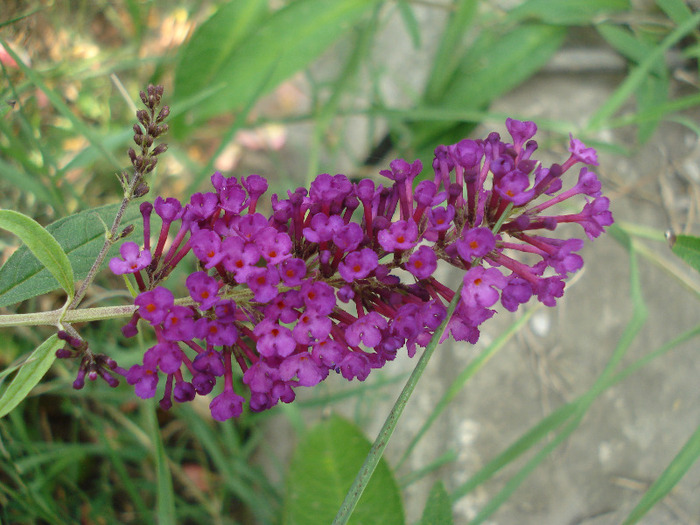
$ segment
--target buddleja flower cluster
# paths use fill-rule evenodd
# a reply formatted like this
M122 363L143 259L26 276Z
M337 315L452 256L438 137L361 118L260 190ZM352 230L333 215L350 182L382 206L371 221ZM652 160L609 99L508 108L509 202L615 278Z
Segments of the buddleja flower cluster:
M252 411L261 411L294 399L296 386L313 387L334 371L348 380L365 380L372 369L381 368L405 346L412 357L418 346L425 347L444 318L455 292L435 275L440 260L464 272L461 298L444 335L475 344L479 337L479 326L494 315L497 302L511 312L533 297L550 307L564 294L565 278L582 267L581 238L559 239L545 235L565 223L578 223L592 240L614 221L596 175L584 166L574 176L571 169L578 164L598 165L595 151L572 137L567 161L546 167L531 157L537 148L535 123L508 119L509 143L493 132L484 140L468 140L435 149L432 176L418 178L422 171L421 162L392 161L381 185L369 178L353 184L345 175L320 174L309 187L271 197L271 216L257 212L259 198L267 191L267 180L257 175L226 178L217 172L211 177L213 191L193 195L187 203L163 197L141 205L144 224L144 245L126 241L109 265L114 274L132 274L138 286L137 310L123 331L128 338L149 324L158 342L144 353L143 362L125 371L107 358L99 374L115 384L114 374L123 375L141 399L154 397L161 380L165 382L161 408L213 393L217 383L223 383L209 405L214 419L224 420L241 415L245 400L233 368L240 368ZM161 283L190 252L198 259L198 269L185 280L190 297L179 300ZM551 207L578 196L580 212L556 214ZM151 217L154 210L162 224L152 242Z

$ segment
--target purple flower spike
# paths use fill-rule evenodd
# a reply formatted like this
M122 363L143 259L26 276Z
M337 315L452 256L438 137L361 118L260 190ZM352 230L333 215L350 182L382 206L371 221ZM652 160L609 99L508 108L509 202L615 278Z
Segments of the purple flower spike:
M163 221L155 250L150 251L150 204L142 205L145 250L132 243L123 243L120 257L109 262L115 273L133 273L141 293L134 301L137 308L124 328L124 335L135 335L141 317L153 326L157 343L144 354L142 363L127 371L90 355L84 347L65 348L58 356L82 359L74 386L102 377L113 387L123 374L141 398L154 397L160 372L166 375L162 408L220 391L210 404L213 419L224 421L242 414L244 397L233 391L234 366L240 367L252 412L294 401L296 387L317 385L333 371L348 379L364 380L371 371L395 359L402 346L411 358L420 346L425 348L447 314L447 303L455 292L436 275L439 260L463 272L461 295L444 336L476 344L481 324L494 315L496 302L512 312L533 297L551 307L564 292L566 278L581 268L583 239L550 236L561 223L578 223L591 240L614 222L596 174L583 167L576 178L569 170L576 163L597 164L596 152L571 136L568 158L561 164L544 165L533 157L537 149L534 122L506 119L512 143L493 132L482 140L467 140L437 147L432 165L434 176L413 185L422 163L396 159L384 170L382 186L367 178L354 184L344 175L319 174L310 186L270 197L271 213L256 212L259 197L267 190L267 180L256 175L238 179L215 173L210 180L216 192L194 194L184 210L178 200L157 198L153 208ZM191 251L199 267L185 279L190 298L177 300L161 284ZM574 212L558 212L560 202L579 203Z
M124 242L120 248L121 260L117 257L111 259L109 263L110 270L116 275L137 272L149 265L152 259L150 251L146 250L140 251L139 246L133 242Z

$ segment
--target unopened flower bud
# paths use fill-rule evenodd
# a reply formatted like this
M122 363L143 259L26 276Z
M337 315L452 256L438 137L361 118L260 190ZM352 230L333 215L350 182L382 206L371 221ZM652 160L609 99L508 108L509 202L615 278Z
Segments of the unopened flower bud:
M149 192L149 187L147 183L143 182L134 190L134 196L135 198L139 198L145 195Z
M137 118L141 124L143 124L146 128L150 123L150 118L148 112L145 110L138 110L136 113Z
M156 123L161 123L163 120L169 116L170 110L169 106L163 106L163 107L160 111L156 119Z
M168 150L168 145L164 143L162 143L155 147L151 154L153 156L157 156L163 153Z
M134 229L135 228L133 224L130 224L122 230L121 234L119 236L120 239L125 237L132 233Z

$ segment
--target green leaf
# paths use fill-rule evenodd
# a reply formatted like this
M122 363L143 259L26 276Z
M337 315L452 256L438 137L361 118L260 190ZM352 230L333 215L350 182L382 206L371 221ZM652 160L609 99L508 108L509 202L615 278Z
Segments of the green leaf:
M261 21L258 3L251 1L242 4L248 17L237 28L234 37L228 36L239 9L230 4L222 13L218 12L198 30L184 52L175 77L175 104L204 88L218 87L211 95L191 110L171 122L171 128L185 133L187 126L183 125L243 107L256 96L269 91L298 71L306 67L355 24L378 0L296 0ZM214 60L210 60L208 49L220 46L224 48L213 53Z
M684 235L677 235L672 240L672 252L696 270L700 272L700 237Z
M370 443L356 426L336 415L314 427L301 439L293 457L287 479L284 513L284 522L288 525L326 525L332 522L346 494L371 447ZM400 525L404 523L403 510L398 486L385 461L381 460L359 502L349 523L357 524Z
M421 520L418 525L452 525L453 523L451 504L449 496L442 481L437 481L433 486L428 497Z
M156 490L157 488L156 511L157 519L159 525L175 525L177 521L175 507L175 497L171 473L168 463L168 459L163 442L160 427L159 428L155 407L148 405L143 405L143 409L153 446L153 451L156 469Z
M630 0L569 0L565 1L557 0L529 0L509 12L508 20L536 19L538 21L550 24L569 25L579 25L590 24L597 18L611 13L630 9Z
M32 218L12 210L0 210L0 227L9 231L19 237L28 249L51 274L60 286L65 290L71 301L75 293L74 284L74 276L71 264L64 250L51 234Z
M84 279L105 241L105 229L101 220L110 225L118 209L118 203L82 212L59 220L47 226L46 230L51 233L64 252L75 273L75 280ZM58 282L25 247L20 247L0 269L0 307L8 306L39 295L50 292L59 288ZM135 229L130 238L139 239L142 231L141 215L138 206L134 205L127 208L122 221L123 226L134 222ZM119 246L114 245L108 255L117 255Z
M464 58L468 47L463 44L477 12L478 4L477 0L461 0L455 4L453 10L448 19L447 26L441 34L440 43L433 59L433 66L426 85L424 99L427 104L439 103L444 95L447 86L451 82L460 63Z
M0 158L0 178L4 179L11 187L17 188L25 193L35 196L37 200L47 204L54 205L55 201L50 192L35 176L17 168L11 164Z
M420 29L420 25L415 15L411 6L407 0L398 0L397 5L404 25L411 38L412 44L414 49L419 49L421 45Z
M54 334L38 347L29 357L5 391L0 399L0 419L11 411L23 400L46 373L56 358L55 352L63 346L63 342Z
M692 12L684 0L656 0L656 3L660 9L662 9L667 16L672 19L675 24L681 24L692 16Z
M174 101L175 105L217 84L222 88L221 73L243 40L251 36L268 13L267 0L239 0L226 3L214 12L211 17L197 28L188 42L181 47L178 63L175 70L174 89ZM178 117L171 114L171 128L177 134L184 134L184 126L176 125ZM220 92L220 97L225 95Z
M562 44L567 32L563 27L533 24L520 26L504 34L497 32L489 32L481 35L472 45L457 69L451 82L446 85L439 101L434 100L430 107L438 106L446 110L459 111L483 109L489 105L491 101L519 85L543 66ZM456 142L464 137L464 130L453 122L422 122L414 127L414 146L421 151L428 148L432 151L435 144Z

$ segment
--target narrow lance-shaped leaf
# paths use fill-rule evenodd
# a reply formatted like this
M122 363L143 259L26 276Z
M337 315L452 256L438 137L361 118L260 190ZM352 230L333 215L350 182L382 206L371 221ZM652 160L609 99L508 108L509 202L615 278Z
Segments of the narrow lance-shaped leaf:
M63 218L47 226L46 230L53 236L71 264L75 275L71 280L81 280L86 276L105 240L105 224L111 224L120 204L114 204L86 211ZM20 247L0 269L0 307L9 306L38 295L50 292L59 288L59 284L49 271L36 259L26 247ZM130 223L134 224L135 230L129 237L139 244L142 233L142 222L138 206L130 206L125 212L122 223L126 225ZM110 251L110 255L117 253L119 245L115 244Z
M39 382L46 373L56 358L55 353L64 343L54 334L43 343L32 353L3 394L0 398L0 418L2 418L17 406L30 392Z
M0 227L9 231L18 236L40 263L51 273L58 283L66 291L71 301L75 293L74 284L74 276L71 264L64 250L51 234L32 218L12 210L0 210Z

